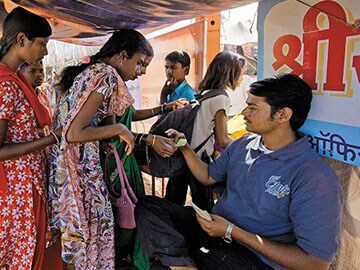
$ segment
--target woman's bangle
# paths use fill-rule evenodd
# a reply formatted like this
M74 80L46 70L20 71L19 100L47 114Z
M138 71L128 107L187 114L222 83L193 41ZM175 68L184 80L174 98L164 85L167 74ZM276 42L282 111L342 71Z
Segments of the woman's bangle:
M147 141L148 134L143 134L140 139L140 145L146 145L146 141Z
M138 144L141 145L142 145L142 140L145 134L141 134L140 139L139 137Z
M165 104L160 105L160 113L163 114L167 112L168 112L168 110L167 103L163 103Z
M153 139L151 145L152 149L155 144L156 138L156 136L157 135L153 134Z
M135 137L135 143L136 145L140 145L141 144L141 140L140 142L142 136L145 134L142 133L137 133Z
M50 130L50 134L54 136L56 140L56 144L60 144L59 138L57 136L54 131Z

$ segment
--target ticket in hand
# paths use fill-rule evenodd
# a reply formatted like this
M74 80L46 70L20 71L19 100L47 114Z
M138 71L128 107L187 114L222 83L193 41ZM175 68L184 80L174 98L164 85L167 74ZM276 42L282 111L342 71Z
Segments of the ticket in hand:
M200 217L208 221L212 221L212 219L209 213L205 210L203 210L198 207L193 203L191 204L193 208L197 213Z
M186 145L187 143L187 139L185 138L182 138L178 139L178 140L175 145L177 147L182 147Z

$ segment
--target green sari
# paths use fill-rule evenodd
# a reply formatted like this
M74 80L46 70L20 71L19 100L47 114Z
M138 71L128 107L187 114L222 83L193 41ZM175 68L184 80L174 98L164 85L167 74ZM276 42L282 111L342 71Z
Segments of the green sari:
M148 270L150 267L150 263L149 256L142 250L136 229L125 229L115 226L115 241L117 264L119 264L119 258L125 257L128 253L132 254L133 269L140 270ZM125 160L123 164L128 180L137 198L145 196L144 186L142 176L133 153L131 153ZM113 183L116 191L121 193L121 188L119 178L118 176L116 162L113 154L108 161L108 170L110 173L110 179L114 179ZM131 131L132 115L132 107L130 106L122 116L116 118L116 122L125 125ZM119 141L113 138L112 142L115 146L118 152L119 156L122 160L125 153L125 143Z

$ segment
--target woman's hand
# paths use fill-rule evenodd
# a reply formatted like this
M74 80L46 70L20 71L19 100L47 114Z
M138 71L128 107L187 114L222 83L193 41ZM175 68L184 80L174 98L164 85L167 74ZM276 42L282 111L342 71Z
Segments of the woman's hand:
M124 142L126 143L125 150L126 154L128 155L133 151L135 143L134 141L134 137L132 133L124 125L120 124L119 124L121 128L121 132L119 134L120 142Z
M196 217L198 222L202 228L209 236L216 237L221 237L225 235L226 229L229 223L229 221L224 218L217 215L211 214L212 221L208 221L202 218L197 214L196 213Z
M155 136L155 141L153 146L152 144L152 147L156 153L165 158L167 158L171 156L176 152L177 148L173 139L167 138L162 136L154 135L152 133L152 136ZM151 137L152 141L154 140L153 137Z
M187 105L189 105L189 101L185 98L181 98L168 104L167 105L168 110L171 111L169 110L174 110L179 109Z

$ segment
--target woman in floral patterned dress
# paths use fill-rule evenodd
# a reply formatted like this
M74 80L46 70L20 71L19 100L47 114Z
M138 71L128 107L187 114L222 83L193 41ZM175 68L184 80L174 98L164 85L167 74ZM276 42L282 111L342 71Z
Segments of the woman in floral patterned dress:
M3 24L3 35L0 42L0 269L4 267L11 270L30 269L42 270L44 258L47 230L46 196L45 153L44 148L57 142L61 133L60 129L53 131L46 136L40 137L40 130L52 123L46 110L40 103L32 87L18 69L25 61L32 64L38 64L47 53L46 45L51 34L51 27L45 19L18 7L8 14Z
M52 172L50 178L49 193L51 205L51 227L54 232L61 233L62 259L72 268L89 270L96 269L115 269L114 220L102 169L100 165L99 146L99 140L106 139L117 136L127 143L125 152L130 153L134 146L134 138L132 134L123 124L115 123L115 115L122 115L126 109L133 103L133 99L123 81L134 79L139 75L146 56L150 54L151 47L147 40L137 31L129 29L123 29L114 33L98 53L91 57L90 63L67 68L68 79L73 83L60 102L56 119L56 126L64 126L60 146L52 149L51 156Z
M115 225L115 268L121 268L128 262L129 254L131 257L132 269L139 270L145 270L149 269L149 257L142 251L137 236L136 229L123 229ZM162 107L166 106L166 110L168 111L174 108L178 108L187 103L184 99L167 104L146 109L137 110L131 103L127 104L123 103L119 108L123 111L119 111L114 119L116 123L125 125L131 131L131 120L138 121L152 117L161 113ZM68 89L72 87L73 83L77 83L75 76L82 72L81 76L87 75L85 67L89 65L83 65L79 67L67 67L61 73L61 79L59 83L62 94L65 96L57 107L55 115L59 124L63 123L68 113L68 107L70 102ZM139 198L145 195L145 192L140 170L136 162L135 156L132 152L125 160L123 164L129 182L136 196ZM112 57L119 49L119 44L125 43L128 36L135 35L136 31L122 29L116 38L110 39L108 43L104 46L99 53L91 58L94 63L102 61L108 57ZM138 138L142 137L148 146L153 148L158 154L170 156L175 152L175 144L173 140L162 136L155 136L151 134L139 134ZM141 41L148 46L145 52L146 56L142 61L142 64L138 66L135 75L128 76L122 71L119 72L120 77L116 79L119 85L123 90L122 94L128 97L129 93L123 81L133 80L142 75L146 74L146 69L153 57L153 51L151 45L145 40ZM106 168L104 174L113 177L108 177L107 181L111 181L116 191L121 194L121 187L114 155L110 154L104 159L108 160ZM124 156L126 144L118 140L118 138L112 138L111 143L121 157ZM56 212L61 202L57 199L59 192L54 190L56 183L50 183L50 190L55 196L50 196ZM56 159L53 163L53 171L56 171L57 163ZM53 220L55 225L59 215L55 214ZM109 88L114 87L110 83ZM114 41L117 45L111 44ZM56 179L52 176L51 179Z

